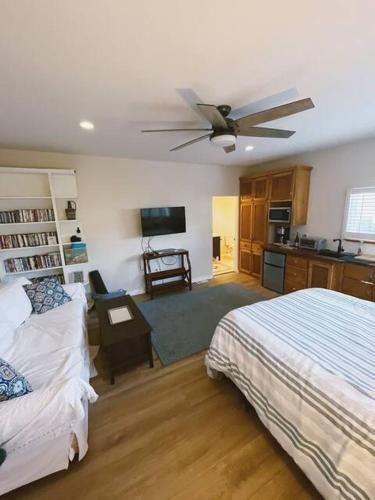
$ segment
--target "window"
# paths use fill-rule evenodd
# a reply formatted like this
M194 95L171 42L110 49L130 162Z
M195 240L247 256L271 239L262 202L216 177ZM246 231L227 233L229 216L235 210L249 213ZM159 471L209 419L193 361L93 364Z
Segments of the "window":
M371 188L354 188L349 190L347 194L343 228L343 238L357 240L375 241L375 187Z

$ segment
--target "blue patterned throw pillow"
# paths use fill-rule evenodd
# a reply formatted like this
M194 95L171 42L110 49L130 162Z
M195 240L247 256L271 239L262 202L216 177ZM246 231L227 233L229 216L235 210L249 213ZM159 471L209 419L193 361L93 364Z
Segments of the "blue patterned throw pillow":
M30 285L25 285L24 288L31 303L33 308L33 312L40 314L60 306L72 300L71 297L67 294L59 282L56 278L46 278Z
M0 402L15 398L32 392L32 389L29 383L24 376L19 373L7 362L0 358Z

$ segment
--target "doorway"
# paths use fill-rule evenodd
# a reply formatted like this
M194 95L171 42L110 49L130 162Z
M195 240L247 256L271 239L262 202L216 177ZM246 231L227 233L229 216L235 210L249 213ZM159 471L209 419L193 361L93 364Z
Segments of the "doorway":
M238 205L239 201L237 196L214 196L212 200L212 250L212 265L213 275L217 275L235 271L237 271L237 244L238 222Z

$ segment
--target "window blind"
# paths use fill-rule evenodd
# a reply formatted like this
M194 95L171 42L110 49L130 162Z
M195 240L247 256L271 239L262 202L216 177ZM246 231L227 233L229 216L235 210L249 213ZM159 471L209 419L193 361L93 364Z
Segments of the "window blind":
M375 187L373 188L354 188L348 191L347 195L346 206L344 221L344 232L343 237L349 239L375 241Z

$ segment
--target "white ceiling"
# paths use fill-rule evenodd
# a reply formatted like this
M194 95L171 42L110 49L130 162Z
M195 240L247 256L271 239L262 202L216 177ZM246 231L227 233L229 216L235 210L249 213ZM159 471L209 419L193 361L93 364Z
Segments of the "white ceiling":
M1 0L0 21L0 146L7 147L162 160L239 165L248 164L364 137L375 135L375 2L371 0L262 0L156 0ZM248 110L274 106L299 98L311 97L317 107L302 114L272 122L269 126L297 130L291 139L239 138L237 152L228 155L206 141L172 153L168 149L196 137L201 133L140 134L141 128L190 124L205 124L175 89L191 88L207 103L226 103L235 108L262 100L259 104ZM77 127L81 119L93 120L96 127L94 132L86 132ZM247 143L255 146L254 151L245 152Z

